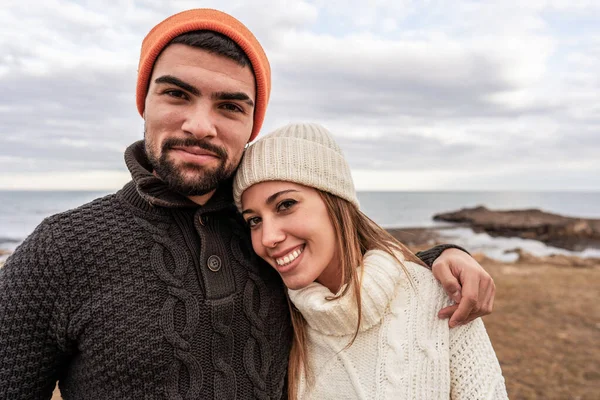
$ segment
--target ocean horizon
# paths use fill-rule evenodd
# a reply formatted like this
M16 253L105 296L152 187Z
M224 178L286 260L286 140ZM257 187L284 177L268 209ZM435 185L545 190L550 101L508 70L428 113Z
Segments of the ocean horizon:
M467 207L484 206L495 210L528 209L534 208L571 217L600 218L600 192L587 191L431 191L359 191L358 196L363 212L385 228L412 228L416 227L439 228L448 228L451 224L433 221L433 215ZM107 191L59 191L37 190L0 190L0 250L12 251L27 237L45 217L77 207L94 199L112 193ZM505 260L510 260L512 256L505 254L506 250L519 247L536 255L561 254L571 254L586 257L600 257L600 249L589 249L579 252L573 252L544 245L540 242L515 238L493 238L486 234L477 234L466 228L443 229L442 233L447 240L467 247L471 251L481 251L494 258Z

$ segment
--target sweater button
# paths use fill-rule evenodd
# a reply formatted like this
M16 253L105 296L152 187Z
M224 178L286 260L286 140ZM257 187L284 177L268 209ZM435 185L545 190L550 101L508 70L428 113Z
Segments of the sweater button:
M213 272L217 272L221 269L222 263L221 259L217 256L215 255L211 255L208 259L207 264L208 268Z

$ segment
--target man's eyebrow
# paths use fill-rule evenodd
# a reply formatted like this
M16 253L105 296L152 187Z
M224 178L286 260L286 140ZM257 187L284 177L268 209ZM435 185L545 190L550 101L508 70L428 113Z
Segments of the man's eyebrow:
M251 107L254 107L254 103L250 97L246 93L242 92L217 92L212 95L213 100L238 100L243 101Z
M155 82L157 84L165 83L163 84L171 84L179 87L182 89L187 91L192 94L196 96L200 96L200 91L195 87L189 84L174 76L170 75L165 75L156 79Z

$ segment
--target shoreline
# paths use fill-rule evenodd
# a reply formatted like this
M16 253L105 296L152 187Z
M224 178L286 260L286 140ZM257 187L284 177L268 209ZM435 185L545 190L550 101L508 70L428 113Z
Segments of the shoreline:
M502 210L493 210L483 206L479 206L471 208L462 208L456 211L435 214L432 220L452 223L470 227L474 232L484 232L494 237L520 238L537 240L551 246L572 251L581 251L587 248L600 248L600 219L596 218L570 217L555 213L545 211L537 208Z
M411 227L386 227L385 230L405 245L415 252L427 249L439 244L448 243L454 243L464 248L473 254L479 254L494 261L504 263L516 262L523 258L530 260L537 258L546 259L550 258L564 260L572 260L573 266L585 264L582 260L600 260L600 248L590 247L583 251L573 251L549 246L538 240L515 237L506 238L494 236L460 224L452 224L445 226ZM9 256L22 242L15 239L8 241L0 242L0 268Z
M523 238L518 236L508 237L500 237L484 232L479 232L475 229L458 224L436 227L385 228L389 233L402 243L418 251L423 250L439 244L450 243L456 244L473 253L481 253L490 258L500 262L512 262L518 259L519 252L528 253L536 257L548 257L552 256L571 257L576 260L581 259L600 259L600 247L589 246L579 251L569 250L549 245L537 239ZM583 243L588 243L584 239Z

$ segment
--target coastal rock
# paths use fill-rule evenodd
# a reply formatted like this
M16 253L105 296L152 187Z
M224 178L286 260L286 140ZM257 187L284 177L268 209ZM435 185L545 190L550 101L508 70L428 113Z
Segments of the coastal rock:
M396 239L402 243L415 251L417 251L431 247L437 244L439 236L436 230L427 228L391 228L386 230Z
M516 263L531 265L546 265L564 267L591 268L600 267L600 258L584 258L575 256L558 254L554 254L547 256L535 256L519 248L506 251L506 253L515 253L518 257Z
M501 211L494 211L481 206L473 208L465 208L458 211L437 214L432 218L437 221L453 222L470 226L475 232L485 232L492 236L515 237L538 240L550 245L571 250L579 251L589 247L600 248L600 219L573 218L551 213L536 209Z

